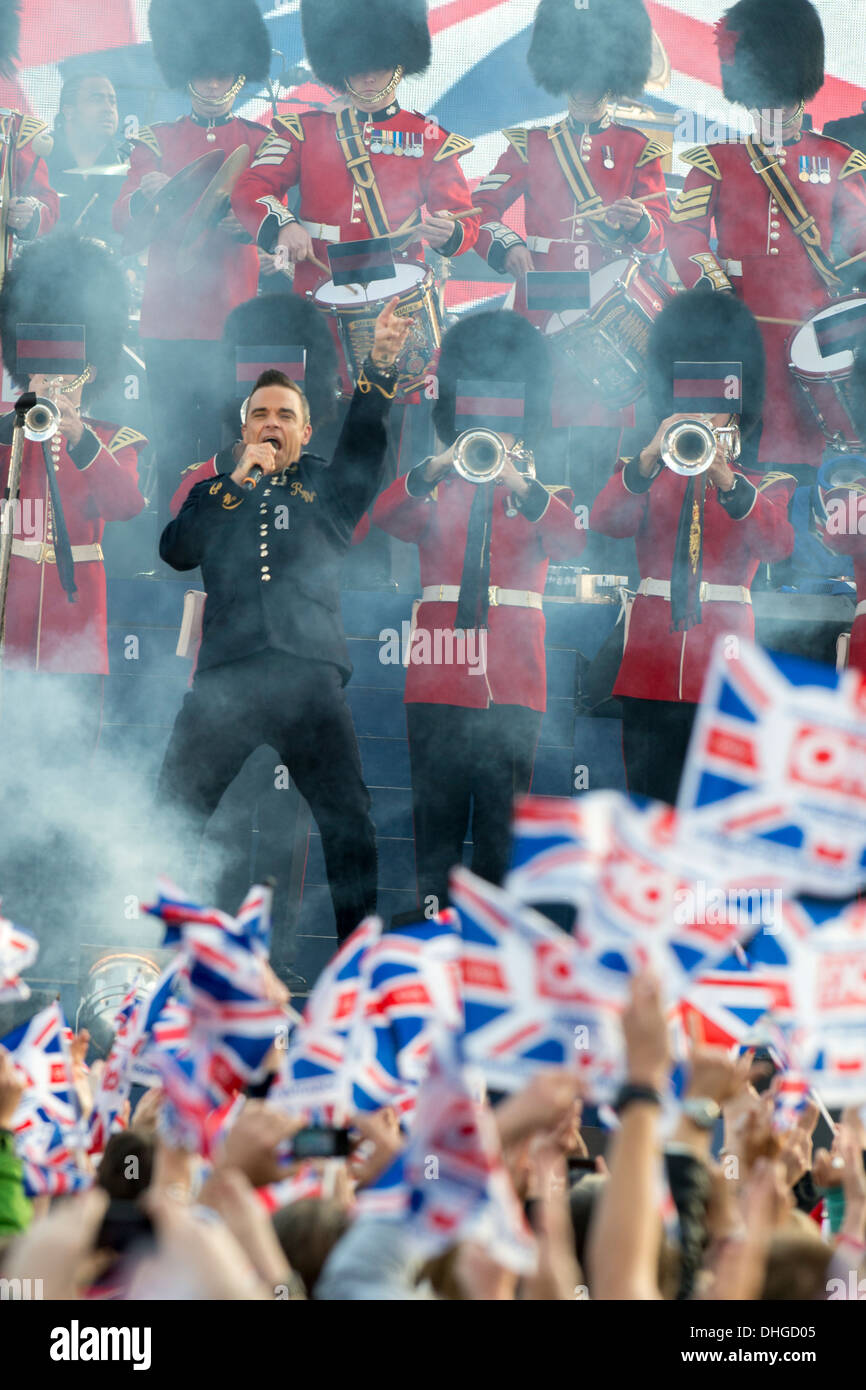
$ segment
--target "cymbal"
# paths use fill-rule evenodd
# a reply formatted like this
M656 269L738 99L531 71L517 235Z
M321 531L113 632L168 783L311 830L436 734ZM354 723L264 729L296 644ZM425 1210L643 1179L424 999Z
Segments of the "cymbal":
M204 234L215 226L228 211L226 206L235 183L249 162L250 148L244 143L228 155L202 194L187 224L177 257L177 267L182 272L190 270L196 254L195 245Z
M148 206L132 220L124 236L122 247L122 254L131 254L142 250L155 239L165 234L195 203L223 161L224 155L221 150L212 150L200 156L182 169L167 182Z
M83 168L78 167L62 171L62 175L72 174L84 177L93 175L115 177L127 174L130 167L129 163L121 163L99 165Z

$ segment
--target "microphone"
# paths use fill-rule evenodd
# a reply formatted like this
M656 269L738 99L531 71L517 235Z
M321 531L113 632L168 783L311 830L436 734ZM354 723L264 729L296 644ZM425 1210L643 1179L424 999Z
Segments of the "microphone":
M259 465L254 464L250 469L243 481L243 487L250 489L254 489L257 485L258 481L264 476L264 471Z

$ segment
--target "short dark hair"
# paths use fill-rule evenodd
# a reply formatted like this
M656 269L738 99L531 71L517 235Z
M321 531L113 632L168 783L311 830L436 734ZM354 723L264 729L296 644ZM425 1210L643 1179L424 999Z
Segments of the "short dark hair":
M55 119L55 127L61 126L65 121L64 108L74 105L85 82L94 79L103 79L111 81L107 73L92 69L81 71L70 76L63 83L60 95L57 115Z
M97 1185L109 1193L110 1197L132 1199L138 1196L150 1186L155 1150L154 1140L132 1130L124 1130L109 1137L96 1174ZM127 1161L132 1158L137 1161L130 1170Z
M310 410L308 400L301 387L284 372L275 368L266 368L259 376L252 387L247 400L247 413L249 409L249 403L257 390L271 386L281 386L295 391L300 398L302 403L304 420L306 424L310 424Z

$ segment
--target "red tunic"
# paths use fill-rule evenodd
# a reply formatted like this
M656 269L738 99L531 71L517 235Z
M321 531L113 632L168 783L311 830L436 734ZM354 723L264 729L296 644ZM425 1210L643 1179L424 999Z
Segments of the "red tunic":
M38 200L40 205L38 222L34 219L33 225L27 228L24 236L17 234L20 240L27 240L50 231L59 218L59 197L50 184L45 159L34 155L33 145L48 128L44 123L30 116L21 116L13 165L11 197L30 196Z
M712 600L702 602L702 621L685 632L671 632L671 602L661 596L637 595L632 606L625 649L613 694L652 700L699 702L705 674L717 637L731 634L754 640L754 615L751 604ZM759 564L785 558L793 549L794 533L785 511L795 480L788 475L745 474L757 489L751 510L740 520L734 520L720 503L714 488L707 487L704 514L702 579L707 583L750 587ZM646 492L632 493L625 486L622 463L595 500L590 516L590 528L615 538L635 537L641 578L671 581L678 523L687 480L664 467Z
M693 166L672 211L667 243L677 271L687 289L703 278L716 289L733 289L758 317L787 319L800 323L829 301L829 291L769 190L752 168L745 142L696 147L680 157ZM783 172L816 224L825 252L836 239L846 257L866 248L866 192L861 175L866 166L866 157L838 141L804 130L799 141L786 146ZM760 461L819 466L825 442L801 390L789 371L788 341L796 329L790 324L761 323L767 374L763 432L759 456ZM807 163L804 173L824 169L828 183L800 181L801 159L826 163ZM719 242L715 253L709 243L713 225Z
M827 518L820 526L820 535L823 542L835 553L852 557L858 603L866 601L866 492L861 488L837 488L825 494ZM855 616L851 631L848 659L848 666L866 671L866 612Z
M490 604L485 672L468 661L449 661L443 634L454 631L458 603L429 601L419 606L406 680L405 701L484 708L492 704L518 704L543 713L546 707L545 618L540 609ZM422 585L461 585L474 485L452 472L438 484L430 496L416 499L407 492L405 476L399 478L376 500L372 521L388 533L419 546ZM586 544L586 533L570 509L573 494L566 488L551 496L540 519L532 523L520 513L513 517L506 516L506 487L496 487L490 548L490 585L542 594L549 560L568 562L577 559ZM428 654L439 652L447 659L424 660L426 640Z
M105 566L100 558L75 560L74 572L77 594L71 604L61 585L51 549L51 559L43 562L12 553L7 601L5 661L10 668L77 674L104 674L108 672L106 589ZM147 440L135 430L85 418L85 424L102 444L91 463L79 471L68 455L64 438L55 465L71 547L99 545L106 521L130 520L146 505L137 484L137 455ZM53 547L54 531L42 445L27 440L23 454L19 505L15 513L15 540ZM5 488L11 449L9 445L0 445L0 482Z
M588 269L592 272L635 251L648 256L663 250L669 211L661 160L665 148L638 130L617 125L606 119L593 125L583 140L584 168L605 206L624 196L635 198L658 193L644 205L650 225L639 243L628 241L610 227L599 241L590 219L567 221L579 206L557 158L555 140L570 130L577 151L581 150L582 128L561 120L552 127L504 130L509 145L492 171L475 189L476 204L481 208L477 250L498 271L503 271L506 252L523 240L502 221L508 208L522 196L528 245L538 271ZM632 413L610 411L568 374L555 394L554 424L603 425L613 427L629 423ZM544 331L555 315L526 311L525 284L521 277L516 284L515 308Z
M373 233L361 205L337 135L336 113L310 110L292 117L276 117L270 139L235 185L231 203L238 218L267 251L273 248L281 217L287 217L282 202L289 189L299 185L300 201L297 218L310 225L314 255L326 264L328 244L369 238ZM397 113L387 118L372 117L367 129L386 132L391 138L388 148L417 149L420 156L369 151L372 168L390 230L395 230L426 205L429 212L465 210L473 206L471 193L459 162L460 155L472 149L471 142L442 130L433 119L394 104ZM315 289L330 277L308 260L297 264L293 286L300 295ZM477 238L478 216L456 223L453 248L449 243L444 254L460 254L471 249ZM402 257L423 262L423 244L417 236L404 246L394 243ZM385 291L388 282L373 285Z
M258 258L255 246L242 243L217 227L210 231L191 269L178 273L176 255L190 212L178 221L169 234L150 244L139 331L142 337L169 340L220 339L225 321L232 308L256 295L258 279ZM133 139L129 172L114 208L113 221L116 231L124 233L142 201L134 198L144 175L157 170L171 177L204 153L221 149L226 155L245 143L253 155L267 134L266 127L237 117L213 128L214 141L208 141L206 128L187 115L172 123L141 128Z

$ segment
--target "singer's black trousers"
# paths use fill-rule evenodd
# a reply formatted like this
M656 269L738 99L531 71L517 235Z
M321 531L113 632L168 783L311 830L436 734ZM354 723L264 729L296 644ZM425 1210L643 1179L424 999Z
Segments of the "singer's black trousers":
M194 854L204 828L222 796L251 753L262 744L272 747L308 804L320 832L339 939L343 941L376 906L377 852L368 791L363 779L357 742L338 667L328 662L305 660L274 650L268 650L199 672L176 720L161 769L157 793L158 805L169 815L168 834L177 837Z

